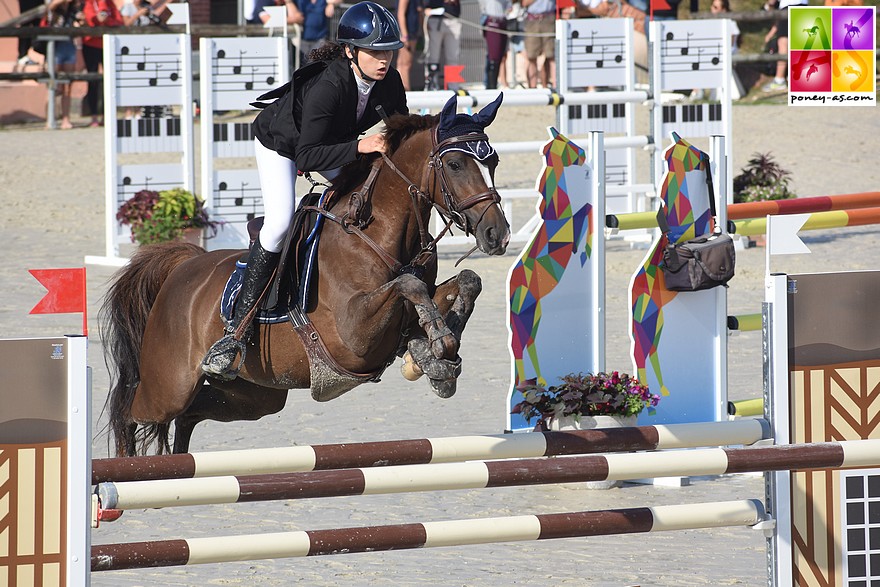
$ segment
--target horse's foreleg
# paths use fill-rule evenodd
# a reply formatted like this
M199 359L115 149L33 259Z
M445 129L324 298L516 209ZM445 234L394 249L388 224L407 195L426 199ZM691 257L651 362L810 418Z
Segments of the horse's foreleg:
M464 329L474 309L476 299L482 291L482 285L480 277L474 272L470 270L465 270L438 286L435 294L434 300L443 316L445 322L456 338L460 341Z
M398 316L404 300L411 302L418 316L418 323L424 330L427 336L429 351L435 358L453 360L457 356L458 341L446 324L439 308L430 295L426 284L412 275L404 274L371 292L353 297L349 301L346 312L337 313L337 329L349 349L362 358L376 348L376 340L384 335L387 331L390 321Z
M193 431L196 425L205 420L228 422L243 420L257 420L264 416L279 412L285 405L288 392L284 390L268 389L238 378L227 384L213 382L209 385L204 385L186 410L174 419L175 428L173 448L174 453L188 453Z
M471 270L464 270L456 276L439 285L433 298L448 328L459 344L464 329L474 309L474 302L481 292L482 286L479 276ZM411 380L417 379L424 373L428 374L433 391L439 396L446 398L451 397L456 392L456 380L460 373L460 360L457 356L453 361L433 357L428 351L429 344L425 339L416 337L408 342L408 351L402 370L404 377Z

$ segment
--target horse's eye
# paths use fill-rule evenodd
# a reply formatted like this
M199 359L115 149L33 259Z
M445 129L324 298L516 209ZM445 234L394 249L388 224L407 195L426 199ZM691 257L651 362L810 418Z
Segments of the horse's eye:
M458 171L462 169L462 165L456 160L452 160L448 163L448 167L453 171Z

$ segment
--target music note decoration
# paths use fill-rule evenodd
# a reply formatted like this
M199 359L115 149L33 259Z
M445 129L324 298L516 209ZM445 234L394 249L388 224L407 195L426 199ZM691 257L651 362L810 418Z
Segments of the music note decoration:
M564 66L567 74L565 82L568 88L560 88L564 91L576 88L621 88L627 86L629 80L627 73L633 62L632 47L627 45L627 31L617 19L592 21L571 21L565 24L569 31L563 45L565 53Z
M228 223L241 225L263 214L262 199L258 176L255 170L224 170L215 173L214 189L211 205L214 215Z
M115 57L117 84L120 89L142 89L146 87L179 87L181 68L181 57L179 51L170 52L161 49L155 50L148 46L144 45L140 49L136 57L130 46L123 46Z
M695 37L689 31L685 39L679 39L670 31L663 42L664 68L671 72L681 71L712 70L721 65L721 51L722 45L720 39L716 37ZM712 52L713 56L710 60L703 61L703 54ZM709 64L713 67L705 67Z
M212 60L213 87L215 95L231 92L262 90L268 90L275 86L279 79L278 60L276 55L269 53L237 49L237 55L231 57L231 52L221 48L216 51Z

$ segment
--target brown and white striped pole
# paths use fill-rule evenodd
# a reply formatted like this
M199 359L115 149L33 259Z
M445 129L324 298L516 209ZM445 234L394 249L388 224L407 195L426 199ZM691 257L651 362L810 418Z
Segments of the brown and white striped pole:
M98 571L282 558L434 547L665 531L687 529L753 525L765 519L764 507L759 500L736 501L521 516L309 531L98 545L92 545L91 570Z
M736 449L723 448L581 456L547 459L518 459L498 461L433 464L276 474L98 484L97 491L102 509L134 509L307 498L495 487L678 476L713 475L748 472L880 466L880 439Z
M139 457L96 459L92 461L92 483L170 479L232 475L260 474L367 467L455 462L630 451L736 445L749 445L771 436L768 424L761 419L741 419L733 421L555 432L470 436L287 447Z

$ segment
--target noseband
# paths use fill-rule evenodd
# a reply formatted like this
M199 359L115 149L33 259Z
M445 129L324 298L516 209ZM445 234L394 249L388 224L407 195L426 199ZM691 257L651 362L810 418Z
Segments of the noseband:
M455 199L449 185L442 159L443 152L451 146L473 142L488 141L488 137L482 133L451 137L437 144L437 127L432 134L433 148L428 158L428 163L422 181L422 192L426 189L427 171L433 170L443 198L445 209L435 206L439 213L450 222L450 220L468 235L473 232L466 217L461 213L483 201L489 200L495 204L500 204L500 197L494 186L490 186L487 191L471 196L459 201ZM490 206L487 206L472 229L475 229ZM430 192L425 195L430 199Z

